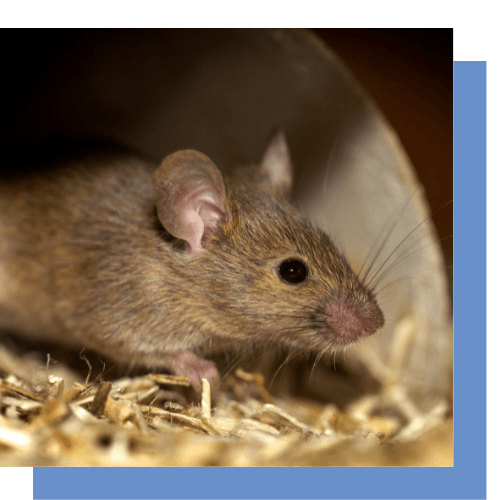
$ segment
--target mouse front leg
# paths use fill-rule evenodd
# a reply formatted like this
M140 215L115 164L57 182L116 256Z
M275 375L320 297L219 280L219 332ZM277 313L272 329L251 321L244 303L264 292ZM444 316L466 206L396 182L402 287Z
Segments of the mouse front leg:
M207 379L210 384L212 394L216 393L220 384L220 378L218 370L214 362L201 358L189 351L180 351L170 356L166 363L166 367L172 371L175 375L187 377L189 379L194 390L198 393L202 393L202 378Z

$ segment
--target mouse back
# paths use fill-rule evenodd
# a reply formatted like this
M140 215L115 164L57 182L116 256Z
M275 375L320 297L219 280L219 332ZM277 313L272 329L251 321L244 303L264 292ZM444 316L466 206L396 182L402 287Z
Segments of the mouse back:
M2 186L0 194L0 231L4 240L0 249L0 271L7 284L0 294L0 324L38 335L49 331L49 336L80 346L90 347L119 361L167 368L192 379L194 387L201 387L201 377L208 376L216 383L218 374L213 365L193 355L220 345L252 344L283 346L305 352L332 353L375 333L385 322L372 291L360 281L346 259L325 233L311 224L289 201L292 187L292 162L283 132L272 136L259 164L238 168L224 179L216 165L203 154L192 150L176 151L159 165L127 152L86 155L56 168L48 175L18 179ZM7 324L6 312L14 319Z

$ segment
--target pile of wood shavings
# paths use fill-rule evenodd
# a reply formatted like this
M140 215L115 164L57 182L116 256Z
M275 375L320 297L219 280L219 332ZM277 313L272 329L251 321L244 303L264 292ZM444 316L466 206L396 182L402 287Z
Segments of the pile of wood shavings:
M263 376L240 370L227 379L218 396L216 406L212 406L209 383L204 381L201 403L182 404L168 401L161 404L158 395L167 388L190 385L188 379L166 375L151 375L94 384L75 382L65 390L66 377L47 374L45 384L31 387L13 374L0 379L0 466L328 466L378 466L452 466L452 421L445 418L446 405L438 406L428 414L421 414L411 403L401 387L388 388L380 395L365 396L343 412L334 406L307 401L274 399L265 389ZM390 413L374 415L382 400L405 414L404 422Z

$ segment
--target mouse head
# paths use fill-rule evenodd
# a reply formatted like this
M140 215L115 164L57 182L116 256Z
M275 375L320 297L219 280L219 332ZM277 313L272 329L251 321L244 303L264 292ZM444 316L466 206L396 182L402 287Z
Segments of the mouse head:
M362 284L343 256L325 233L315 227L288 203L292 185L292 164L284 135L281 131L273 136L266 149L260 165L237 169L234 174L224 180L218 168L203 154L190 150L177 152L167 157L155 173L154 192L159 220L169 233L185 242L185 254L190 257L187 267L213 306L214 314L221 319L221 330L231 332L232 338L277 342L306 350L327 350L347 346L375 332L384 325L383 315L376 302L373 293Z

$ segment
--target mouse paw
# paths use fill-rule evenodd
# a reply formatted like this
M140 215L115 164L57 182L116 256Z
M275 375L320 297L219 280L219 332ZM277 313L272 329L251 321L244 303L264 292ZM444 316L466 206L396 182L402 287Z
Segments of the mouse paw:
M220 384L220 379L218 370L214 362L201 358L190 352L185 351L174 354L169 360L168 367L177 375L189 378L193 389L198 393L202 393L202 379L204 378L208 380L210 384L212 394L216 394Z

